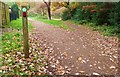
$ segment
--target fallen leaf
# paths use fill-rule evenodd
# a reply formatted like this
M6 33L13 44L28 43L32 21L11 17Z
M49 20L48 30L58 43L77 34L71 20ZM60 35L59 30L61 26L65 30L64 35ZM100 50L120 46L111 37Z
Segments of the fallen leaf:
M67 67L69 66L65 66L65 69L69 68Z
M65 56L67 56L67 53L65 52L62 54Z
M75 75L79 75L79 73L75 73Z
M55 65L51 65L51 67L55 68Z
M84 60L82 60L81 63L86 63L86 61Z
M82 60L81 56L80 58L79 56L78 60Z
M93 72L93 75L100 75L100 74Z
M92 65L88 65L91 67L92 67Z
M112 69L117 68L115 66L111 66L110 69Z
M98 67L98 69L103 69L100 67Z
M79 71L80 73L84 73L86 71Z

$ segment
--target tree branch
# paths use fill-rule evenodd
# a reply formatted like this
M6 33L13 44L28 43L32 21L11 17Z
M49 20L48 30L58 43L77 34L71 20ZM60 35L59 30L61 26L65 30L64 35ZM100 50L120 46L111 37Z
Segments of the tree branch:
M67 5L69 5L70 1L71 0L68 0Z
M49 6L45 0L42 1L47 5L47 8Z

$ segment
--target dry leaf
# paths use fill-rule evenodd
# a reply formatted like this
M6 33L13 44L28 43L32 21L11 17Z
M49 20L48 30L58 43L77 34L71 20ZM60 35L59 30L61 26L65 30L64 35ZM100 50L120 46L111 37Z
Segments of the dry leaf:
M93 72L93 75L100 75L100 74Z
M110 69L112 69L117 68L115 66L111 66Z
M79 56L78 60L82 60L81 56L80 58Z

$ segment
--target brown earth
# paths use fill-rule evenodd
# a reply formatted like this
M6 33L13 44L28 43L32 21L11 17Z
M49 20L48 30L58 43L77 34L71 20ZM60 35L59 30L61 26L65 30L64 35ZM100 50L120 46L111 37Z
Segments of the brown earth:
M64 29L52 26L36 20L30 20L30 21L35 28L30 35L30 37L38 43L42 44L41 47L44 52L47 56L46 56L48 60L47 73L49 74L62 75L66 74L77 75L91 75L91 74L95 75L104 74L109 75L113 75L117 74L118 69L118 51L117 53L118 45L118 39L115 37L108 37L102 36L99 32L93 31L90 29L84 26L78 26L74 24L69 22L64 22L73 29L74 29L73 31L69 30L64 30Z

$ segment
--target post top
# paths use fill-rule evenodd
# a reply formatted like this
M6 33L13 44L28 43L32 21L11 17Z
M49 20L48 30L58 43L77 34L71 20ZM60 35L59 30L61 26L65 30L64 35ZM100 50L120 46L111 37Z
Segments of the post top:
M23 7L24 5L24 7L28 6L28 3L23 2L20 6Z

